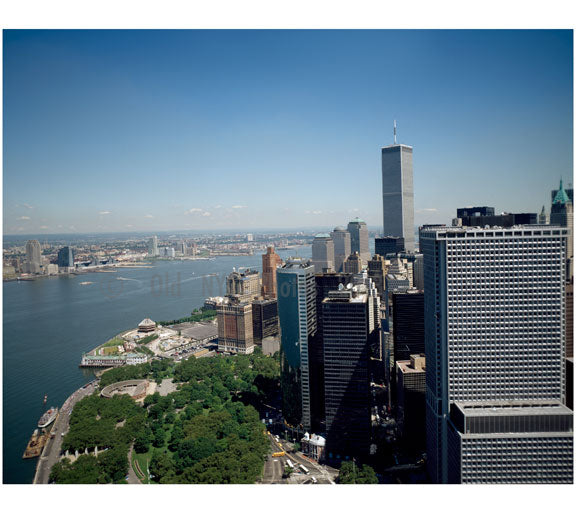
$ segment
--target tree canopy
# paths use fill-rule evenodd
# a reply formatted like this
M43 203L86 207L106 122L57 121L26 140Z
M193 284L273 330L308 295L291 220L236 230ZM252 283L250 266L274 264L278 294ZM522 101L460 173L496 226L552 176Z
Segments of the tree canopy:
M269 399L279 388L279 364L277 359L264 356L259 352L253 355L221 356L199 359L191 358L177 364L162 360L141 365L116 368L105 373L100 382L101 386L128 379L172 377L179 385L177 390L165 396L155 393L146 397L142 403L137 403L124 394L107 399L94 395L84 398L76 404L70 419L70 429L63 442L63 450L82 451L98 446L100 453L97 458L91 455L82 455L73 463L66 459L54 466L51 475L51 481L59 483L107 483L122 482L129 465L127 455L132 444L135 454L146 454L150 457L149 470L153 481L161 483L253 483L260 477L269 446L264 427L254 406Z

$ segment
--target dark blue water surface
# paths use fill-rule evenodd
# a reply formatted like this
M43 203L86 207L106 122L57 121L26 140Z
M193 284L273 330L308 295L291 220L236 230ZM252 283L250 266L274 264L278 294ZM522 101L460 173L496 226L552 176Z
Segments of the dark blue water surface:
M3 483L32 483L37 460L23 460L22 455L40 416L50 406L60 406L71 393L94 377L92 372L78 368L83 351L87 352L122 331L133 328L146 316L156 320L169 320L189 315L192 310L201 306L206 297L225 294L224 278L233 268L248 267L261 270L261 255L242 257L219 257L214 260L178 261L158 261L150 268L121 269L114 273L89 273L79 276L50 277L28 282L5 282L3 286ZM297 251L300 256L309 257L312 249L308 246ZM284 259L295 251L284 251L279 253ZM48 405L43 405L44 393L48 395ZM88 285L80 285L85 281L94 282ZM214 272L218 276L206 276Z

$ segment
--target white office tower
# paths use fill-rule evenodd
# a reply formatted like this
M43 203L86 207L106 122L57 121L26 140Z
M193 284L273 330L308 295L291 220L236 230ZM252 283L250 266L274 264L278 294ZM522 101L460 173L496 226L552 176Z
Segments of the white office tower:
M405 251L414 252L414 209L413 186L413 164L412 157L413 147L396 143L396 125L394 131L394 145L382 147L382 173L383 207L383 236L404 237Z
M345 261L351 253L351 237L349 232L343 227L339 226L333 229L331 235L334 245L334 264L336 272L343 272L343 265Z
M572 446L565 441L572 438L572 423L551 421L557 413L566 416L565 403L565 272L567 229L553 226L527 225L508 228L430 228L422 230L420 236L421 250L424 255L425 307L427 463L432 482L500 483L565 482L572 480Z
M159 256L158 245L158 239L156 235L155 235L149 239L148 244L148 256L154 257Z
M314 266L316 273L335 271L334 264L334 243L331 237L328 233L320 233L315 236L312 245L312 263Z

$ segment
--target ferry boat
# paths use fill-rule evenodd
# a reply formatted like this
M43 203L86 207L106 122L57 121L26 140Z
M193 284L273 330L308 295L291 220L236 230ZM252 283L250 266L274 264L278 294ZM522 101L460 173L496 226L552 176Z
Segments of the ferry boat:
M38 427L40 428L44 428L51 424L55 419L58 413L58 408L54 407L52 407L44 413L40 419L38 423Z

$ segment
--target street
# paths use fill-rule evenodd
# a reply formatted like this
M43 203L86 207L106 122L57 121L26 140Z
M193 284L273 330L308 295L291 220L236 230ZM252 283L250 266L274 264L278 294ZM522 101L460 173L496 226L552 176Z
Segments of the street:
M287 455L280 457L273 457L269 455L264 467L263 477L261 483L264 484L313 484L313 477L318 484L335 484L334 481L338 474L337 470L320 464L308 458L299 452L293 451L293 447L291 443L283 440L277 443L273 435L268 435L273 452L278 452L285 451ZM283 480L282 475L288 459L293 463L295 470L289 478ZM308 474L304 473L298 465L303 465L309 470Z

